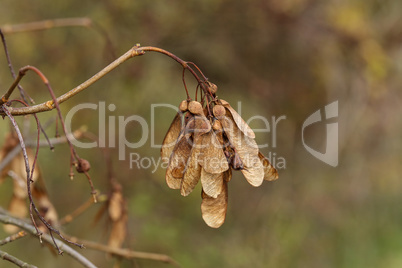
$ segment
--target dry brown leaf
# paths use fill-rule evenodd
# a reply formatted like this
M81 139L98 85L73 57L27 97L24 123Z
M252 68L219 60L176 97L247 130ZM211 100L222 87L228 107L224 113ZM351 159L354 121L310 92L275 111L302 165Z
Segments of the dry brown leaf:
M171 124L167 133L166 134L162 144L161 153L162 160L165 164L169 162L170 155L171 155L177 140L180 134L182 126L182 114L178 112L174 118Z
M223 188L221 193L215 198L208 195L203 191L202 194L202 200L201 207L202 217L207 225L213 228L218 228L224 223L226 215L228 202L228 192L227 183L225 179L224 181ZM226 173L229 171L225 172Z
M254 139L250 138L243 133L233 122L233 118L230 113L226 113L226 116L218 118L219 119L230 142L234 147L241 160L243 163L244 168L241 170L247 181L253 186L257 187L261 185L264 179L264 171L263 166L258 156L258 147Z
M36 204L38 208L42 215L45 219L47 221L53 225L56 226L58 225L58 214L55 208L51 202L47 193L43 178L42 179L42 174L38 166L35 168L37 172L37 178L33 184L32 191L32 196L37 200Z
M202 167L201 174L201 182L203 190L207 195L212 197L215 198L222 192L224 178L223 173L214 174L206 172Z
M122 216L124 208L123 203L124 205L124 200L123 195L121 191L113 191L110 197L108 207L108 214L112 221L117 221Z
M108 242L108 246L112 247L113 248L121 248L121 247L124 242L126 238L127 232L127 226L128 218L127 213L124 213L120 219L112 223L112 229L109 238Z
M55 208L51 202L47 195L43 195L38 199L36 204L38 208L42 215L45 219L47 221L54 226L57 226L58 224L58 216L57 212Z
M206 172L215 174L224 172L229 169L229 166L227 160L223 151L223 145L219 142L214 130L202 135L202 152L200 161L200 165L203 167Z
M244 134L250 138L254 139L255 138L255 134L251 128L248 125L241 117L230 105L227 101L223 100L220 100L222 105L231 113L233 119L237 126Z
M189 135L182 135L175 147L170 158L165 178L166 178L166 182L169 188L174 189L181 189L181 178L183 177L186 165L191 153L191 148L192 148L190 139Z
M271 181L277 180L279 176L277 170L272 165L268 159L261 153L259 151L259 157L263 165L264 169L264 180Z
M5 139L4 140L3 146L0 151L0 164L6 156L19 144L19 142L18 138L15 133L8 133ZM0 184L4 181L7 176L8 171L10 170L11 162L6 166L4 167L0 173Z
M27 215L28 211L27 203L25 198L19 198L18 196L14 195L13 195L10 201L8 208L9 213L13 216L17 217L18 218L23 218ZM19 227L12 225L4 225L4 231L8 233L14 233L18 231Z
M9 176L13 178L13 192L15 196L22 199L27 198L28 194L27 192L26 181L26 177L21 177L18 173L13 170L10 169L8 173ZM15 163L19 161L15 161L16 159L12 162Z

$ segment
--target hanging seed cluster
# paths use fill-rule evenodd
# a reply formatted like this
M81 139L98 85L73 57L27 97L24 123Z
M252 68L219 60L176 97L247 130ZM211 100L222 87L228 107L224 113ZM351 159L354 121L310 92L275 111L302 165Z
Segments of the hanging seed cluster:
M261 185L264 180L272 181L278 179L278 172L260 152L255 141L255 135L253 131L227 101L216 99L204 105L200 102L183 100L179 105L179 109L164 139L161 151L162 160L167 163L166 180L168 187L179 190L184 197L190 194L197 184L201 181L202 189L202 201L201 206L202 216L207 225L214 228L220 227L225 220L228 201L228 183L231 179L233 170L239 170L251 185L257 187ZM209 89L215 94L217 89L215 85Z

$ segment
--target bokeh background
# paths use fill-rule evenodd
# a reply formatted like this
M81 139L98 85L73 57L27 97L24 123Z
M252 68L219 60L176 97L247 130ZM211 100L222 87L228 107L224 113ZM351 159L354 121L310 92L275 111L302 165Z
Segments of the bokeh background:
M245 119L258 115L268 118L286 116L276 127L276 147L272 144L273 133L257 133L257 143L270 145L262 152L286 163L279 171L279 180L253 189L238 172L229 185L229 205L225 224L219 229L210 229L201 219L199 186L189 197L181 197L179 192L168 189L164 180L164 169L130 169L129 161L118 161L118 150L111 151L115 173L128 200L129 216L129 234L126 245L136 250L167 254L186 267L402 267L402 192L401 173L402 101L400 87L402 72L402 34L401 1L353 0L316 1L312 0L194 1L130 1L126 0L88 1L23 1L2 0L0 8L0 26L49 19L72 17L88 17L103 28L111 38L112 51L102 35L92 29L81 27L60 28L41 31L6 35L12 60L16 68L30 64L39 68L49 79L58 96L81 83L136 44L157 46L172 52L183 59L196 63L210 80L219 86L218 96L232 103L235 108L241 101L241 113ZM149 53L128 61L85 91L62 105L64 115L77 104L85 102L115 104L117 109L105 116L125 116L138 115L150 122L152 104L168 103L176 106L185 98L180 65L162 55ZM50 197L60 216L66 215L90 198L90 189L85 177L77 175L73 182L68 179L68 147L60 144L53 153L45 148L41 149L39 159ZM309 115L333 101L339 101L339 118L330 121L339 123L339 166L332 167L315 158L306 151L301 141L302 124ZM76 263L67 256L62 257L53 255L35 239L25 238L1 249L40 267L76 267ZM93 226L94 218L101 205L96 205L62 230L74 236L104 243L108 240L108 228L103 219ZM103 192L108 192L105 163L100 149L77 149L80 155L90 160L92 165L91 174L96 188ZM174 115L174 110L161 110L155 112L155 142L160 145ZM306 142L315 149L325 151L325 121L306 129ZM50 98L45 88L32 73L21 83L38 104ZM73 129L85 126L96 135L99 123L97 111L86 110L73 120ZM12 82L3 51L0 55L0 89L3 93ZM91 250L82 253L101 267L113 267L115 259ZM144 157L159 157L159 149L152 147L150 138L140 149L127 149L126 154L137 153ZM6 208L11 195L12 183L10 178L0 185L0 205ZM151 261L122 261L122 267L166 267L170 265ZM141 136L142 130L139 124L130 124L126 130L126 138L135 143ZM196 83L186 74L189 90L194 94ZM39 115L43 122L56 115L55 111ZM10 130L5 119L1 124L1 136ZM254 128L264 128L262 121L254 120L250 125ZM55 128L50 126L47 134L54 136ZM0 267L15 267L2 261ZM0 228L0 239L8 236Z

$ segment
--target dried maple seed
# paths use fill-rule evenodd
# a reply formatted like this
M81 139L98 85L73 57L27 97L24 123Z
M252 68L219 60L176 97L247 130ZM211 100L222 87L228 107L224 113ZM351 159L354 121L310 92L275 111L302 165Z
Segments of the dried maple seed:
M278 179L278 173L276 169L272 165L268 159L267 159L260 151L258 155L263 165L264 169L264 180L271 181Z
M168 187L172 189L181 189L181 178L183 177L183 173L185 169L185 166L191 154L192 145L188 143L186 135L182 135L178 140L176 144L170 157L165 177Z
M191 192L199 182L201 175L201 167L198 162L199 152L200 152L199 148L195 145L193 147L191 151L191 155L184 174L183 179L181 183L181 195L186 196L191 193ZM199 139L197 135L195 141L197 143Z
M222 149L222 145L219 142L216 135L214 131L210 131L202 136L202 146L203 150L200 159L200 164L206 172L214 174L223 172L229 169L229 166L224 153Z
M255 138L255 134L251 128L248 125L241 117L230 105L227 101L221 99L220 102L227 110L231 115L238 128L247 136L250 138L254 139Z
M213 112L216 118L217 116L218 118L223 116L227 113L226 112L225 108L221 105L215 105L213 109Z
M218 89L218 88L214 83L208 82L208 87L210 91L212 94L216 94L216 93Z
M81 173L88 172L90 169L90 163L86 160L81 158L81 159L78 160L78 165L76 167L77 172Z
M222 131L222 127L221 123L217 120L214 120L213 124L212 125L213 130L218 132Z
M243 133L236 125L231 114L226 114L228 115L224 117L218 118L222 125L225 133L230 143L235 149L240 158L243 163L244 167L241 171L246 179L252 186L257 187L261 185L264 179L264 169L263 165L258 156L258 147L255 141L251 138L243 134Z
M182 121L181 118L181 114L177 113L174 119L169 128L168 132L167 132L162 144L161 153L162 160L164 163L168 163L170 155L171 155L176 142L180 134Z
M184 123L186 126L189 122L193 117L194 116L190 113L186 113L184 117Z
M202 192L202 200L201 207L202 217L207 225L213 228L218 228L224 223L226 215L228 202L228 194L227 181L225 178L223 185L221 193L215 198L210 196L203 191ZM225 177L231 175L229 170L222 175Z
M191 101L188 105L188 109L192 114L201 115L203 114L203 109L201 103L200 103L196 101Z
M241 160L239 155L235 152L233 156L232 157L231 161L231 165L234 170L240 170L244 169L244 166L242 160Z
M215 198L222 192L224 177L223 173L219 173L215 174L207 172L203 167L201 170L201 182L203 190L208 196Z
M188 102L185 100L184 100L180 103L179 108L179 110L182 112L186 112L188 109Z

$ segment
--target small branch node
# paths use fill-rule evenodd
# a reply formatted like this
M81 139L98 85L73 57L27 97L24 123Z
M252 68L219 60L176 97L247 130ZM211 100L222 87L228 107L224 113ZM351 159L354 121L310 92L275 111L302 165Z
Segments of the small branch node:
M54 104L53 100L50 100L45 103L45 104L49 109L53 109L54 108Z

